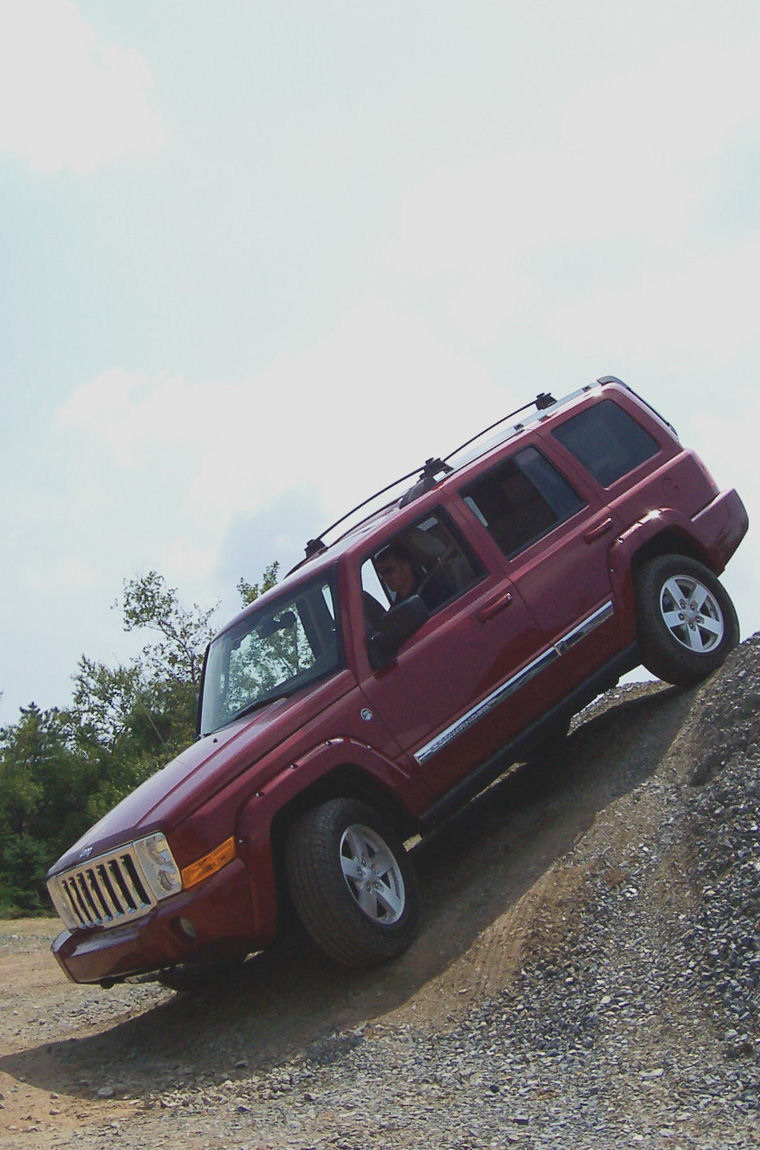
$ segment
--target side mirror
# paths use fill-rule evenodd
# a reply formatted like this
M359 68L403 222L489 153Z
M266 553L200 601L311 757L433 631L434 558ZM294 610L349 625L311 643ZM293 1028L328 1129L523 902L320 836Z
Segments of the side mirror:
M413 595L390 609L379 622L377 628L370 637L368 643L371 667L377 669L391 661L399 649L430 617L430 612L420 596Z

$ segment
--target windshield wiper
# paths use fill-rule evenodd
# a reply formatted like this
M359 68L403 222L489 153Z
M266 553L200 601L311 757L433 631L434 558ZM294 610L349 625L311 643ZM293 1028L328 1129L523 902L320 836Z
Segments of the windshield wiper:
M248 704L233 715L228 722L233 722L258 710L269 704L282 699L288 698L293 692L286 691L261 697Z

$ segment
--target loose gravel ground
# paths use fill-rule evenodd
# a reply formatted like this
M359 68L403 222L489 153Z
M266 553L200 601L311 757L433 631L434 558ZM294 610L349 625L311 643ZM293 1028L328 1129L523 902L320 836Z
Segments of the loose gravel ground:
M15 973L18 995L0 1011L0 1135L3 1147L158 1147L320 1150L387 1148L590 1150L635 1146L725 1150L760 1146L760 637L737 649L721 672L696 690L676 691L657 684L617 689L591 707L569 738L563 765L540 763L498 785L418 853L428 912L424 933L412 952L391 968L361 976L337 975L298 938L270 960L192 998L149 986L87 991L47 975L46 939L6 928L0 936L0 970Z

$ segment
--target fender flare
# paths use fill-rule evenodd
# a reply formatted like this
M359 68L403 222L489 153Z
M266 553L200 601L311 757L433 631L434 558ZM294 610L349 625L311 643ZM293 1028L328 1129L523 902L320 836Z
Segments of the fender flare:
M667 534L683 541L682 551L697 558L702 557L702 549L695 538L691 520L680 511L670 508L658 508L650 511L618 536L609 551L609 568L615 601L618 602L625 640L634 640L636 629L636 613L634 580L635 556L659 537Z
M235 819L235 833L241 855L245 858L251 889L257 940L264 946L276 937L278 920L277 893L278 880L274 851L272 830L275 819L283 810L336 771L348 768L365 777L373 788L382 790L414 820L428 805L420 788L410 773L369 746L349 737L338 737L318 744L279 771L242 805Z

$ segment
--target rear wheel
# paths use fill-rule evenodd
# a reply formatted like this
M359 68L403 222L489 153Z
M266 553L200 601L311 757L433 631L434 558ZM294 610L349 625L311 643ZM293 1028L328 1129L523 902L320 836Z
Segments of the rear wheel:
M644 565L637 575L636 584L638 634L644 665L654 674L668 682L683 685L699 682L720 666L739 639L738 619L730 596L708 568L693 559L676 555L658 557Z
M308 812L293 826L286 844L286 867L289 887L299 918L317 945L334 960L345 966L373 965L398 956L408 948L416 934L419 920L419 897L416 877L405 850L392 828L373 809L353 799L336 798Z

